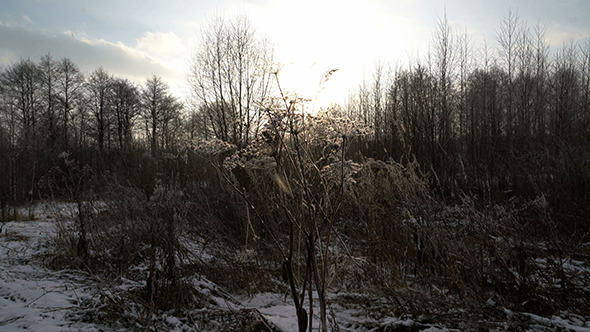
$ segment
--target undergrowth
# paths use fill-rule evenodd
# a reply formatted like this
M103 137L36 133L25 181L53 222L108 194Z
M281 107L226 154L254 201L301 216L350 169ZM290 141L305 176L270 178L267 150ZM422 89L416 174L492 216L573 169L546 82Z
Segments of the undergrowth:
M324 260L326 291L335 294L365 294L384 299L380 309L384 315L421 317L422 322L445 322L450 326L499 328L496 323L506 319L505 310L549 316L566 312L583 315L590 311L586 298L590 297L589 282L590 249L586 234L564 234L560 229L544 196L499 204L485 204L467 195L451 203L433 194L428 173L424 174L417 163L363 159L347 171L345 186L326 187L319 180L316 187L331 194L322 199L339 199L338 209L333 211L333 222L317 227L331 227L332 233L318 232L329 258ZM71 190L73 203L58 220L53 266L85 269L106 285L115 284L122 278L134 280L138 286L110 300L110 304L125 311L124 299L134 302L142 311L138 324L149 328L151 314L159 310L192 310L211 306L210 298L195 285L195 278L206 278L233 294L251 295L268 291L290 294L288 280L285 276L285 261L275 243L289 243L289 233L283 231L291 223L285 206L293 196L279 199L287 184L294 196L293 184L278 181L272 167L251 167L254 158L267 158L263 153L234 169L232 174L246 194L242 197L221 174L194 182L156 181L149 190L121 183L115 178L103 179L101 188L93 184L99 176L74 164L64 169L70 178L87 177L84 191ZM294 281L301 285L306 274L305 242L295 243L292 267ZM298 174L285 172L286 177Z

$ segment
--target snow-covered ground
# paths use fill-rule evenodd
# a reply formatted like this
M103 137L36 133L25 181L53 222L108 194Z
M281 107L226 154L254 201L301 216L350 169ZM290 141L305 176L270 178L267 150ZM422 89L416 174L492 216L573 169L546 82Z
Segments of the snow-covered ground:
M49 219L44 218L34 221L19 221L6 223L0 236L0 331L60 331L75 330L96 331L105 329L94 324L72 321L67 319L73 308L79 308L80 304L83 299L95 296L90 280L81 272L73 271L55 271L45 267L44 256L48 248L48 240L55 230L55 223Z
M56 231L55 210L37 206L34 211L35 220L10 221L4 224L0 236L0 331L92 331L143 330L147 327L140 322L151 321L147 326L152 330L189 331L227 331L245 329L262 316L277 331L297 331L297 320L294 307L289 297L279 293L263 293L248 297L228 294L216 284L200 276L194 276L192 283L208 302L207 307L187 312L173 311L152 313L150 318L140 317L142 313L139 304L126 303L129 312L121 314L130 318L126 324L103 320L97 311L107 307L112 298L127 299L124 293L145 287L142 282L120 278L117 283L109 286L107 294L95 277L83 271L69 270L54 270L47 267L51 251L51 240ZM330 296L331 308L329 316L337 322L340 331L377 331L382 330L449 331L444 325L420 322L420 318L408 316L394 317L393 313L375 314L388 306L387 301L353 294L337 293ZM508 322L518 316L518 321L527 320L527 329L535 331L590 331L590 313L585 316L564 313L560 316L542 317L526 313L517 313L504 309L506 323L503 328L510 329ZM570 261L571 269L587 269L579 261ZM362 303L349 300L356 297L363 299ZM205 255L204 250L196 250L195 254ZM489 300L487 305L495 306L496 302Z

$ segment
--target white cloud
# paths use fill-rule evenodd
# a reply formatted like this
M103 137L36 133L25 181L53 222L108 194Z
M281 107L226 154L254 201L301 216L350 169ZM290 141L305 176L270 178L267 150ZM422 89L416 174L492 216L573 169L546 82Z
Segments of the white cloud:
M169 67L174 70L181 72L186 70L189 51L188 47L175 33L171 32L166 33L162 32L146 32L142 38L138 39L136 44L135 49L142 52L165 66Z

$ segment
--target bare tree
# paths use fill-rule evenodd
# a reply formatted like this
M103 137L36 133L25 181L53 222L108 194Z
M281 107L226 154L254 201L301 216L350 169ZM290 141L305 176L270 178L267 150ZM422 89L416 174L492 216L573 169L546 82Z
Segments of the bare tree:
M587 41L585 45L581 46L580 72L581 74L581 116L580 120L582 137L589 138L590 136L590 41Z
M41 108L40 83L41 73L39 67L30 60L22 60L8 67L3 74L1 80L4 87L5 99L8 104L9 117L12 139L16 144L10 158L10 185L14 202L21 200L32 200L36 192L38 151L38 142L40 138L39 127ZM26 163L27 167L16 167L20 163Z
M383 83L385 74L382 63L378 63L376 66L375 71L373 75L372 90L372 110L373 124L375 131L375 137L378 141L383 135L384 125L383 121L384 119L384 100L383 93L384 89L384 85Z
M92 98L85 93L80 94L79 105L74 110L72 117L72 124L74 135L73 139L77 148L87 147L89 138L89 132L92 128L91 127L91 112L92 106L91 104Z
M66 149L69 145L69 131L71 112L75 105L81 100L82 88L85 80L77 65L72 62L69 58L64 58L59 61L57 69L57 97L61 106L61 119L63 123L63 144Z
M108 137L108 132L110 129L111 105L112 85L112 76L105 71L101 66L100 68L91 73L87 83L90 101L90 110L93 116L94 132L96 140L100 151L104 150L105 146L105 139L109 144Z
M372 125L371 112L370 89L367 85L367 82L363 80L363 82L359 85L358 100L358 113L360 117L365 125Z
M121 79L119 78L114 80L113 85L113 104L116 121L116 128L118 144L121 149L129 147L132 137L132 127L135 119L139 113L139 93L137 87L127 79Z
M183 126L182 110L184 109L184 105L170 94L169 94L164 97L163 104L163 109L164 111L160 119L161 125L160 135L161 149L168 151L177 149L178 142L182 137L179 133Z
M473 67L472 48L472 44L471 39L466 30L459 38L457 47L458 53L459 75L459 103L458 112L459 110L458 119L458 135L460 138L462 145L462 151L464 151L463 147L463 143L465 143L464 137L466 137L468 130L467 121L468 123L468 108L466 98L466 92L468 84L468 76Z
M2 81L5 88L5 93L8 94L9 103L14 109L18 110L18 117L20 121L20 131L18 132L21 142L24 147L36 147L38 121L39 113L39 78L41 74L38 66L29 59L25 60L21 59L20 61L8 67L3 74Z
M452 83L452 70L455 60L453 35L445 12L444 16L436 22L436 28L434 34L433 56L434 56L435 75L437 79L438 111L436 122L438 122L438 140L440 145L443 149L447 149L452 136L453 120L452 107L450 104Z
M0 171L0 190L1 212L0 220L4 222L8 216L8 203L17 201L16 192L16 149L18 142L17 134L19 126L17 116L18 118L17 110L14 103L14 98L10 93L10 87L3 71L0 75Z
M546 98L548 87L547 88L548 64L548 50L549 48L544 37L546 29L544 26L538 25L534 29L535 34L534 45L534 76L535 78L534 87L533 108L534 112L533 135L539 138L546 134L547 98Z
M513 111L514 95L513 82L515 74L515 68L519 35L518 30L520 24L518 14L509 9L508 16L502 19L500 30L497 37L500 47L500 53L501 59L504 64L507 75L504 83L506 94L506 119L505 130L508 136L510 137L512 133L513 123Z
M200 47L193 57L189 79L192 90L194 108L198 111L203 112L207 124L214 136L222 140L241 146L247 145L258 133L261 117L261 110L270 94L272 65L272 50L266 41L255 38L255 32L247 18L243 17L237 17L230 22L218 17L211 21L208 27L203 32Z
M160 77L154 75L146 81L146 83L141 92L141 102L143 110L143 116L146 126L146 133L150 140L150 146L152 155L155 156L158 148L157 141L158 132L161 120L166 110L165 100L168 93L168 86L164 83Z
M57 139L57 116L56 112L57 104L57 92L56 88L58 71L57 70L57 62L48 54L41 58L39 66L41 77L40 77L42 96L41 100L45 109L45 121L43 124L47 133L47 139L46 144L49 146L53 146Z
M557 137L562 139L573 135L574 123L578 110L579 84L579 74L576 68L576 47L573 43L564 46L558 55L554 65L551 82L553 93L552 99L553 103L552 107L553 111L551 116L553 133Z

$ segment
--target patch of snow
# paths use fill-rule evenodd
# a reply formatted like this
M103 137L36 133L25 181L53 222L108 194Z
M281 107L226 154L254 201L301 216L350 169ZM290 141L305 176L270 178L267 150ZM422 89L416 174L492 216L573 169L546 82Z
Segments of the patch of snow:
M490 298L486 301L486 305L490 307L494 307L496 304L496 302L491 298Z
M543 326L546 331L547 327L554 328L561 331L579 331L590 332L590 326L580 320L580 316L575 315L572 320L572 317L565 318L560 316L555 316L555 315L550 318L543 317L530 313L523 313L522 315L529 318L533 321Z
M243 306L247 308L257 308L265 318L283 331L298 331L297 317L295 307L289 299L285 300L284 296L274 293L261 293L249 299L245 299L242 303Z

